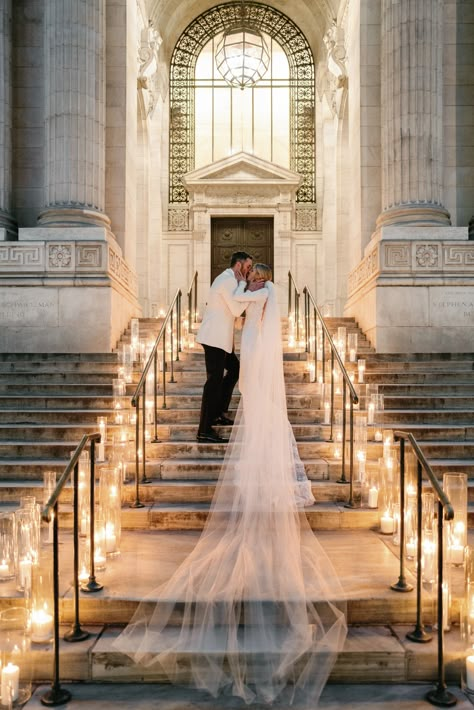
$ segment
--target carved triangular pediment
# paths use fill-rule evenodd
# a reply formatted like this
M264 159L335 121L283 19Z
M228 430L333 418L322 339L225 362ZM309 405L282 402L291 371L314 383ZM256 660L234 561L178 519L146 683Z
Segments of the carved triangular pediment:
M188 190L195 190L202 186L207 186L215 184L222 185L235 185L250 184L263 186L268 185L275 185L295 189L299 186L301 179L300 175L288 169L244 152L233 155L187 173L184 177L183 181Z

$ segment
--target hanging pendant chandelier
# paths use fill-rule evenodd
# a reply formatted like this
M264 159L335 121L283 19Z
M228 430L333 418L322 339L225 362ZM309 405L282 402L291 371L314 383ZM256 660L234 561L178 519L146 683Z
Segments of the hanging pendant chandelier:
M229 85L242 89L253 86L262 79L268 69L270 57L267 45L261 32L249 24L244 3L242 2L240 11L241 17L238 22L226 30L217 47L215 58L218 71Z

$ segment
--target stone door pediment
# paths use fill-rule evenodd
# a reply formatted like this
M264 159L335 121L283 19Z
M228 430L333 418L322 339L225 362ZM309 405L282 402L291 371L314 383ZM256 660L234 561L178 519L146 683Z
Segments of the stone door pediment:
M276 186L278 190L295 192L301 181L300 175L288 169L244 152L240 152L209 165L192 171L186 174L182 180L190 193L198 191L204 188L206 191L213 186L218 187L244 184L248 186L263 187Z

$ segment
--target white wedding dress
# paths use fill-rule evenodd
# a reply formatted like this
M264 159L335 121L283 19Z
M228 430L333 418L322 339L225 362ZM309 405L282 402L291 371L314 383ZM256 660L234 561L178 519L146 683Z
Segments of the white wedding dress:
M278 707L314 708L346 636L344 595L330 561L309 526L304 512L298 512L295 494L296 450L289 432L284 382L279 309L273 284L266 283L266 294L248 294L253 305L249 307L242 339L240 384L242 395L206 525L195 547L167 582L142 601L130 623L116 641L114 647L177 684L190 684L215 696L222 693L237 696L246 704L271 703Z
M262 323L270 286L254 292L244 292L235 299L244 302L252 299L246 309L246 315L241 338L239 388L245 400L260 399L260 377L255 377L265 365L267 346L262 337ZM311 488L311 484L307 477L304 465L299 456L293 430L288 421L288 434L293 454L294 466L293 471L295 480L294 493L297 507L307 507L312 505L315 501Z

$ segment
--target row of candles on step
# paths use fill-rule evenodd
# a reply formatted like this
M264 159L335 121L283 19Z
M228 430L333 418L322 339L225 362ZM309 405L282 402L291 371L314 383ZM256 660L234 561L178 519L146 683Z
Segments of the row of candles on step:
M359 369L359 381L363 383L363 373L365 369L365 360L361 359L357 360L358 344L358 332L347 332L346 327L340 326L337 330L337 334L333 337L333 341L342 362L345 363L347 359L351 363L358 363ZM288 347L303 350L306 348L306 341L303 336L304 332L304 327L303 322L300 318L297 329L294 316L290 315L288 319ZM310 335L308 339L309 351L311 353L317 352L317 359L321 361L323 352L323 334L322 327L318 324L316 330L316 335Z

